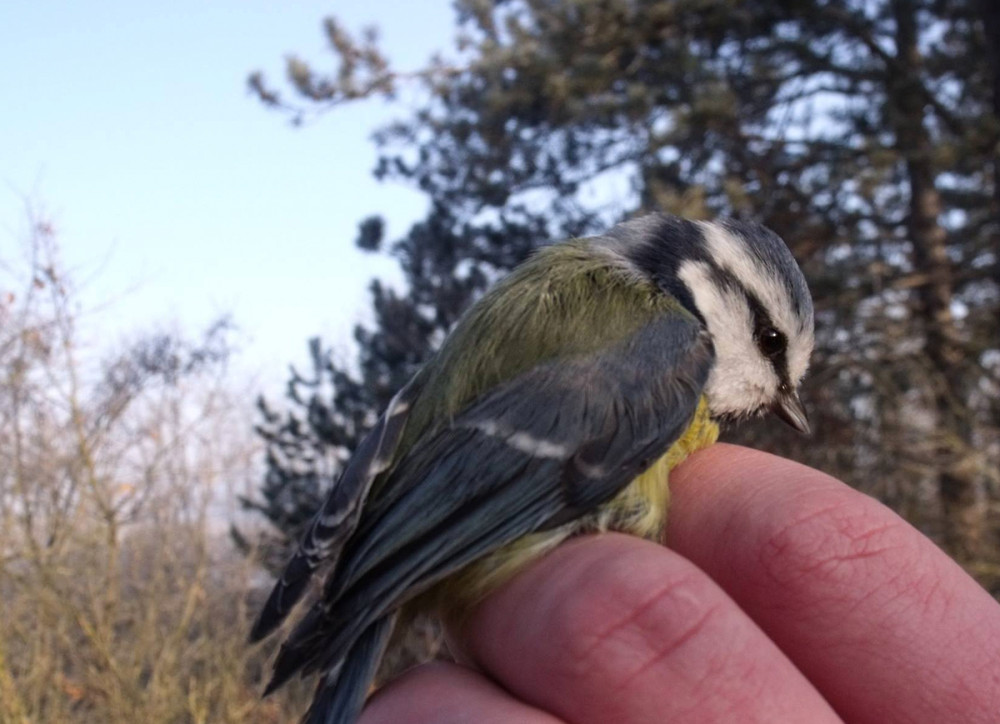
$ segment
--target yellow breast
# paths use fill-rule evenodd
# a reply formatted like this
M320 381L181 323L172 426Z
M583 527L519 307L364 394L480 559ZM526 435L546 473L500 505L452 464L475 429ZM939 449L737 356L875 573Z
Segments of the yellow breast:
M461 570L418 598L414 605L425 610L429 606L437 606L448 619L460 619L476 604L526 565L573 535L611 530L623 532L653 540L661 540L669 506L668 476L670 471L692 453L713 444L718 438L719 426L710 418L706 401L702 398L691 423L685 432L666 453L635 479L612 500L590 515L554 529L524 536Z
M703 397L699 402L695 416L685 432L662 457L637 477L617 496L597 513L598 531L614 530L653 540L661 540L666 520L670 497L668 484L669 472L691 454L716 442L719 434L719 427L709 416L707 403Z

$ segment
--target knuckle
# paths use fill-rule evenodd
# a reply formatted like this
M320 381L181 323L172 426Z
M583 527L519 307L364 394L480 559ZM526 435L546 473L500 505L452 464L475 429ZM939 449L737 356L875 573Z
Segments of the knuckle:
M626 560L606 559L592 566L577 595L564 597L553 612L553 644L565 653L556 663L560 668L556 675L578 681L594 681L612 689L622 689L642 674L670 659L672 654L703 629L719 607L718 594L705 577L687 565L678 565L665 557L648 554L633 554Z
M769 580L780 585L787 591L799 591L811 598L832 601L840 594L856 597L859 591L890 588L919 555L907 523L873 500L859 506L855 492L848 496L820 496L796 504L767 530L759 550L759 564Z

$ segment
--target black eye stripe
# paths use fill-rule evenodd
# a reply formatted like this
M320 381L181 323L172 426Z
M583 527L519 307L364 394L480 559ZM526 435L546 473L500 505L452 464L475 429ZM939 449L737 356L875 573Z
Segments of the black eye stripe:
M713 278L719 287L737 289L745 298L754 320L755 332L767 328L777 329L764 305L754 293L748 289L731 273L710 262Z
M789 376L787 356L788 340L785 334L777 329L767 310L756 295L746 288L741 287L746 299L754 320L754 337L762 354L771 362L781 383L785 385L789 385Z
M790 384L787 355L788 339L776 326L766 308L757 296L743 285L734 274L718 266L710 260L707 260L713 280L720 288L737 290L745 298L753 319L754 331L754 338L762 354L772 365L781 384L786 386ZM763 342L765 336L769 336L768 331L777 333L777 339L767 342ZM771 344L775 345L772 351L764 348Z

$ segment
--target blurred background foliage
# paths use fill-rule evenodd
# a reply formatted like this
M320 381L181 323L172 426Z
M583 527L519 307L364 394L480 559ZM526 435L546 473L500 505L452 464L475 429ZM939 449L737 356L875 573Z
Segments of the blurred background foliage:
M29 212L20 255L0 258L0 602L0 722L281 722L293 718L302 686L267 702L259 698L259 681L269 649L249 651L245 643L260 576L258 566L231 546L226 523L236 515L234 482L254 476L261 466L261 445L247 425L246 390L230 378L231 324L222 318L194 338L154 325L108 352L101 334L102 311L82 308L80 280L61 262L56 229L43 215Z
M77 281L59 260L57 232L43 215L29 215L22 258L0 257L0 656L0 722L276 722L292 720L310 693L301 681L262 702L259 689L274 643L251 651L244 643L251 619L275 572L368 427L394 392L430 356L470 302L540 244L597 232L634 214L658 209L694 218L737 216L761 220L787 239L809 278L817 306L817 350L804 393L816 433L807 440L766 419L729 432L731 438L814 465L885 501L942 546L996 596L1000 594L1000 23L990 0L456 0L456 46L420 68L395 69L374 30L357 33L332 18L322 24L334 62L329 68L290 57L285 82L250 74L249 85L264 104L299 124L316 123L345 103L382 102L396 108L398 120L374 133L377 178L418 188L427 197L427 215L399 238L387 239L382 218L359 219L358 247L397 260L407 283L398 289L372 281L373 323L355 328L356 356L344 359L341 340L311 340L312 368L292 373L286 401L260 400L256 437L248 425L245 402L254 387L232 379L230 325L223 319L193 337L151 326L113 352L99 351L100 321L80 309ZM434 651L437 632L419 621L392 668Z
M260 401L260 432L267 445L267 473L259 495L244 502L274 524L262 543L271 564L278 565L376 414L434 350L471 300L540 244L597 232L630 215L657 209L697 219L730 216L758 219L787 239L809 280L816 302L817 349L804 392L815 435L803 440L767 419L730 432L730 437L816 466L885 501L942 546L997 596L1000 592L1000 141L999 30L995 9L987 0L457 0L457 47L416 70L394 69L373 28L355 36L331 17L323 25L335 63L330 69L289 57L286 84L275 86L257 72L248 81L261 100L298 124L316 122L342 104L376 98L399 103L400 120L376 131L378 178L416 186L428 197L428 214L399 239L385 240L381 218L361 220L357 246L396 258L406 276L405 290L371 284L375 325L356 327L357 359L338 360L319 339L311 341L313 368L288 380L288 405Z

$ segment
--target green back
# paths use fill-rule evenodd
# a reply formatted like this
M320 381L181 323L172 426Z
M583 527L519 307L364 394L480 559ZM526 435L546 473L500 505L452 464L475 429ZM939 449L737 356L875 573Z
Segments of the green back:
M587 240L577 240L541 249L483 296L463 317L423 373L429 375L422 392L414 404L398 453L397 460L423 435L447 425L461 410L496 386L540 364L558 357L583 355L614 345L665 312L688 314L676 301L649 283L635 278L603 254L594 252Z

